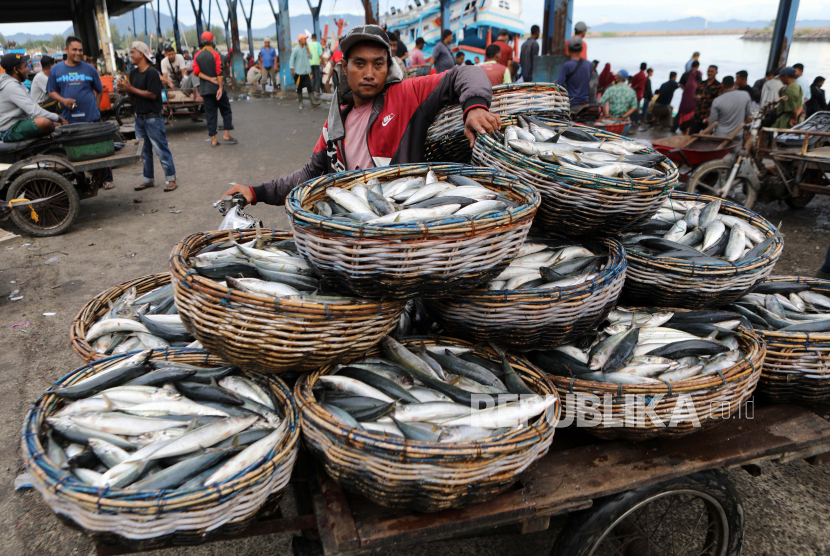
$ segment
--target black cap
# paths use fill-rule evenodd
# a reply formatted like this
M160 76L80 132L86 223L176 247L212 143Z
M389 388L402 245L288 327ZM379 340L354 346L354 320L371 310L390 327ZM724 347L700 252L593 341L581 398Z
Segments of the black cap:
M8 71L21 65L28 62L30 58L28 55L16 53L7 53L0 60L0 66L2 66L4 70Z
M391 50L386 32L380 27L376 25L364 25L352 28L343 39L339 42L341 50L345 55L349 50L353 46L357 43L365 41L372 41L384 46L387 50Z

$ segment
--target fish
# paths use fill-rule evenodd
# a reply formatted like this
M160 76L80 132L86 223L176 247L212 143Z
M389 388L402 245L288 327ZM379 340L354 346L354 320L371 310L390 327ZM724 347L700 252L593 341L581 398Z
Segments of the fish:
M746 236L744 230L738 226L733 226L729 236L729 240L726 247L725 254L726 259L731 262L735 262L743 255Z
M457 189L451 183L435 181L427 183L424 187L419 189L403 202L403 206L407 207L414 204L430 199L444 191Z
M298 290L286 284L255 279L256 278L245 278L235 279L229 276L225 278L229 286L246 292L265 295L269 295L277 297L300 294Z
M703 207L700 212L699 221L699 227L706 229L715 221L720 210L722 201L719 199L715 199Z
M351 212L362 213L366 212L370 213L374 212L370 206L358 196L351 192L337 187L328 187L326 190L326 195L333 200Z
M73 385L52 390L54 394L64 398L73 399L85 398L106 390L134 379L147 373L149 368L142 364L111 369L93 376L88 379Z
M436 206L429 208L414 208L395 212L369 220L369 222L374 224L395 223L399 223L419 221L451 215L460 208L460 204L452 204L448 205Z
M715 220L705 228L705 235L702 249L705 251L716 244L716 242L721 239L725 232L725 226L720 220Z
M104 335L119 332L140 332L149 334L150 332L143 324L131 319L117 318L113 318L97 322L90 327L85 336L86 342L91 342Z
M456 216L469 215L473 216L495 211L500 211L506 208L505 202L494 200L483 200L459 209L454 213Z
M257 463L267 456L274 448L278 443L284 434L285 424L276 429L267 436L255 442L233 457L213 474L205 480L205 485L217 484L225 482Z
M373 398L387 403L394 401L393 399L379 390L360 381L349 377L335 375L329 376L320 376L320 382L325 385L336 390L350 393L355 395Z
M188 425L188 421L180 421L113 413L78 414L67 417L73 424L111 434L136 436L147 432L151 432Z

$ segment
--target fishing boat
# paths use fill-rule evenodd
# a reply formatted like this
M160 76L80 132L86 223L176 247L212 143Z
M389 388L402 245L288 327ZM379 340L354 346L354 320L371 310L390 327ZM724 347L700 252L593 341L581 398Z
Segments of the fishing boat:
M521 18L522 8L522 0L455 0L450 7L450 28L454 33L452 48L454 52L463 51L469 61L477 57L483 62L485 49L497 37L499 29L507 29L511 34L516 59L518 59L518 37L524 34L524 23ZM425 40L424 55L429 58L433 46L439 41L442 32L440 0L412 0L416 6L409 4L403 9L391 8L381 19L381 25L391 32L397 30L408 49L414 48L416 38L421 37Z

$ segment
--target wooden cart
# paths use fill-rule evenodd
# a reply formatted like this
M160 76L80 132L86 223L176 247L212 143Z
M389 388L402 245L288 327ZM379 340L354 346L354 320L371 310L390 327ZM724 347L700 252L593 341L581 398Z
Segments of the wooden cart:
M637 443L622 441L604 442L576 429L558 430L551 451L525 474L514 488L487 503L431 514L419 514L379 507L361 496L347 493L304 453L294 470L294 490L299 516L279 516L258 522L242 535L215 539L226 540L293 531L302 533L293 540L294 555L358 555L429 542L496 533L530 533L547 529L553 520L566 522L553 548L553 555L626 554L634 555L665 554L658 541L667 517L683 524L676 534L701 536L705 544L690 554L739 555L743 537L743 512L738 494L720 470L740 466L756 477L760 472L759 462L805 458L812 463L830 462L830 424L822 416L830 412L830 406L811 409L788 405L771 405L754 410L751 402L742 416L735 416L712 428L678 439L663 439ZM112 556L131 553L129 548L97 545L98 556ZM661 517L658 509L669 507Z

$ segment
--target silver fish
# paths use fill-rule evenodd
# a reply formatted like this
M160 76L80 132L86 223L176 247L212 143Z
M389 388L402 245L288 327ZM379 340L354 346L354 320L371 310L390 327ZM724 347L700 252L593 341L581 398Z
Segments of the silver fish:
M370 206L359 197L349 191L336 187L328 187L325 194L349 211L359 213L366 212L370 213L374 212Z
M715 220L705 228L704 242L701 250L705 251L714 245L715 245L725 232L725 226L720 220Z
M725 252L725 256L728 261L735 262L742 257L745 247L745 238L746 238L744 230L738 226L733 226L728 241Z

